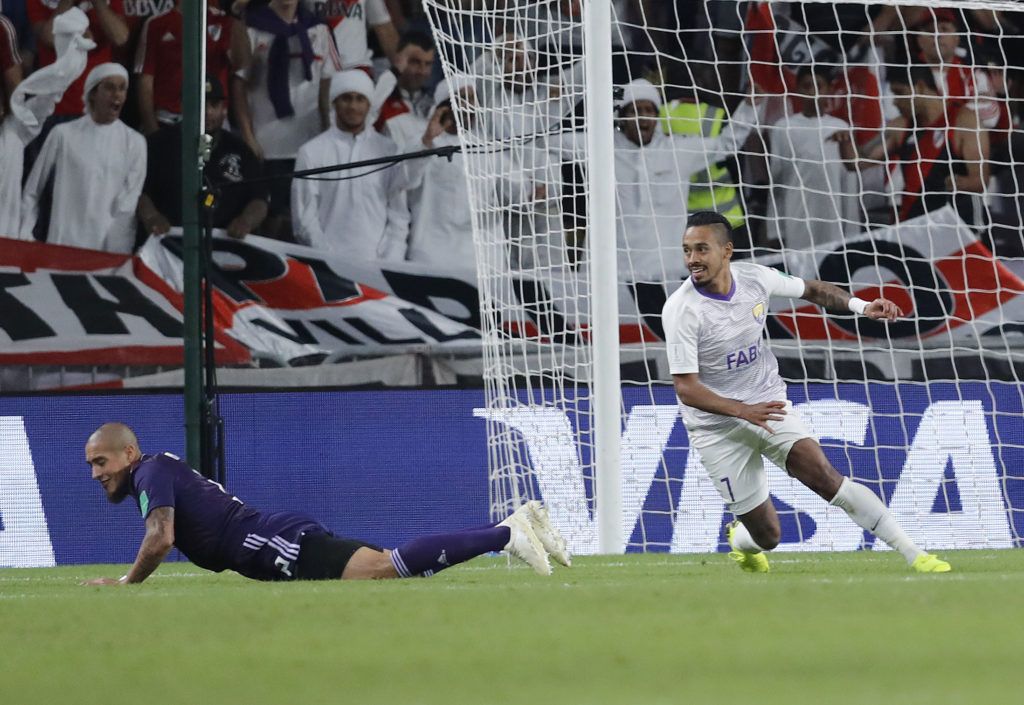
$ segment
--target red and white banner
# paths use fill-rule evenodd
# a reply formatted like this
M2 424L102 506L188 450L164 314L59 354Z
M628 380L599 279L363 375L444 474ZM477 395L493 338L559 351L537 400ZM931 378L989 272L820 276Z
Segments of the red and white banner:
M411 351L477 351L481 345L480 299L473 270L461 266L446 270L409 262L360 262L322 254L310 248L257 237L243 239L215 238L212 275L219 362L239 365L259 358L294 367L364 354ZM182 239L174 234L150 241L133 257L0 238L0 364L129 365L181 365L183 354ZM828 316L810 304L793 309L790 300L775 299L773 337L790 335L805 341L834 341L878 338L911 347L1015 331L1024 319L1024 282L996 260L948 207L902 224L850 237L835 250L790 253L757 261L798 276L835 282L867 300L882 294L902 305L907 320L885 325L851 316ZM545 282L517 277L497 291L503 298L488 305L500 315L504 334L569 344L585 342L589 336L589 290L582 269L552 267ZM621 343L657 343L661 338L660 310L678 282L619 285Z
M183 320L181 295L137 257L18 240L0 239L0 364L67 365L181 365L183 356ZM247 349L219 331L217 359L225 363L243 363L252 359Z
M356 354L423 347L433 350L479 346L479 332L474 327L415 303L412 291L405 299L376 287L373 276L384 263L358 263L302 246L253 236L240 240L219 236L214 242L212 281L215 287L214 305L216 326L248 348L254 357L265 358L280 364L313 364ZM182 291L182 240L177 234L149 240L137 257L178 291ZM371 284L355 278L352 273L365 277Z
M1024 323L1024 281L999 262L949 206L906 222L853 236L834 251L788 253L783 257L758 259L759 263L780 268L795 276L833 282L854 292L858 297L869 301L881 295L899 304L906 315L906 320L885 324L858 317L823 316L819 308L810 304L793 309L785 299L774 299L771 311L787 331L803 340L853 340L859 337L912 341L928 347L930 338L949 346L951 340L966 340L988 335L999 335Z
M0 364L132 365L180 365L183 358L182 240L174 234L148 241L134 257L0 238ZM222 364L238 364L261 358L280 364L314 363L335 357L385 349L441 348L480 344L477 328L339 274L338 259L323 258L316 250L254 237L239 241L224 237L216 239L213 272L217 359ZM449 303L454 315L461 312L472 324L477 315L475 286L462 307ZM403 280L398 288L416 286ZM369 274L373 266L362 267Z

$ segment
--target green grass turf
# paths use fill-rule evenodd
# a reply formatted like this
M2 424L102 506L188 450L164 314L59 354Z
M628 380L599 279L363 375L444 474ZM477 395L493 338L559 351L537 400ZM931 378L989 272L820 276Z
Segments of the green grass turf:
M724 555L693 556L637 555L578 559L578 565L545 579L500 558L482 558L431 579L366 583L258 583L230 574L214 575L185 564L168 564L141 587L79 587L79 579L123 574L123 567L88 566L0 571L0 701L6 705L49 704L312 705L322 703L554 704L661 703L840 704L1020 703L1018 666L1024 645L1024 550L948 552L956 573L915 576L895 553L775 554L770 576L742 574Z

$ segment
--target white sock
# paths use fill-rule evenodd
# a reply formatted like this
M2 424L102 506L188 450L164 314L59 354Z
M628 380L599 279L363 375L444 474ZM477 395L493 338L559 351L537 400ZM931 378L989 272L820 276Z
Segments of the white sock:
M870 489L845 477L840 488L830 503L843 509L857 525L869 531L904 556L908 563L912 563L915 558L924 553L910 538L898 524L886 506Z
M765 550L755 542L744 524L740 521L733 531L732 542L734 548L745 553L759 553Z

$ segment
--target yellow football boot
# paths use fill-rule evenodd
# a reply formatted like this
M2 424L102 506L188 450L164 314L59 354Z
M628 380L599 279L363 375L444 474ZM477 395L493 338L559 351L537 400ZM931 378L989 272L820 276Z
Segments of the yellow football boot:
M763 552L753 553L749 553L736 549L733 543L733 539L734 533L739 524L739 520L735 520L727 525L727 540L730 547L732 549L728 555L743 571L754 573L768 573L770 569L769 562Z
M915 572L922 573L943 573L950 572L952 569L950 564L934 555L927 553L922 553L912 562L911 567Z

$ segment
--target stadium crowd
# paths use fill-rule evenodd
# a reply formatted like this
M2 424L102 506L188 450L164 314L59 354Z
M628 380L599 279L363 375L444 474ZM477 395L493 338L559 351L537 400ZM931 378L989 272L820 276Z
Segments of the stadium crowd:
M616 0L612 69L617 86L615 156L623 277L635 282L665 282L683 275L677 244L687 211L712 208L726 215L751 247L817 248L872 226L907 220L950 204L1000 256L1021 256L1020 126L1024 74L1006 58L1024 55L1024 13L849 4ZM463 161L478 155L413 160L389 169L367 168L338 179L248 179L459 143L459 128L471 143L504 145L468 171L492 174L493 183L479 189L482 206L499 213L512 266L542 266L554 259L576 262L588 222L582 188L587 161L580 139L582 48L580 0L462 0L465 8L486 7L494 20L485 23L454 1L434 10L436 22L475 49L451 55L457 73L446 83L424 9L416 0L206 0L206 124L213 141L204 176L220 193L211 221L235 238L255 233L357 258L444 262L472 260L471 214ZM127 253L180 223L182 0L1 0L0 65L2 80L0 231L7 236ZM67 86L68 65L80 70Z

